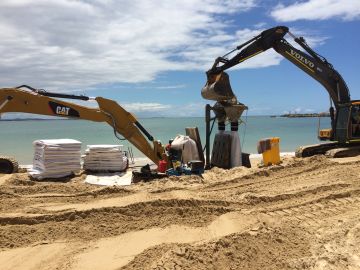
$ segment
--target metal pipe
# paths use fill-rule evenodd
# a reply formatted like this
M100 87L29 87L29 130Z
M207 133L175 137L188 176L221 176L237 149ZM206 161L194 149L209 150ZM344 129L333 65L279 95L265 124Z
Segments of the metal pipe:
M135 124L150 141L154 141L154 139L152 135L137 121L136 120Z
M6 98L7 99L3 101L0 105L0 110L3 109L3 108L9 101L13 99L13 97L9 96Z
M295 40L297 37L289 31L287 33Z
M87 101L91 99L91 98L88 97L83 95L75 95L58 93L48 92L43 89L36 89L30 86L26 85L21 85L15 88L18 88L16 89L26 88L40 95L49 97L53 97L71 99L75 99Z
M211 112L211 106L208 104L206 104L205 108L205 112L206 130L206 158L205 169L209 169L211 168L210 159L210 130Z

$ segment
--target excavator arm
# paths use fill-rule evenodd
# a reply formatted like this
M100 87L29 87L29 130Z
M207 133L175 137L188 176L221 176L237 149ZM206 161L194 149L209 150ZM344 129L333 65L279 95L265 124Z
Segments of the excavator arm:
M26 86L30 91L21 89L25 86L18 88L4 88L0 89L0 113L18 112L61 117L87 120L91 121L108 123L114 130L115 135L120 134L156 164L162 157L164 150L160 142L155 140L137 120L135 116L127 111L116 102L112 100L100 97L93 98L98 104L98 108L92 108L53 98L56 97L70 99L90 100L91 98L84 96L78 96L55 93L50 93L43 90L39 90Z
M350 96L348 88L345 82L341 76L332 66L327 60L316 53L308 46L303 38L298 38L291 34L286 26L279 26L264 31L260 34L252 39L238 46L238 47L222 57L217 58L212 68L207 72L208 80L214 81L214 77L224 71L249 59L273 47L273 49L295 65L323 85L329 94L336 107L340 103L346 103L350 102ZM287 34L291 35L294 39L307 53L297 49L287 42L283 37ZM238 50L241 51L233 57L227 60L226 56Z

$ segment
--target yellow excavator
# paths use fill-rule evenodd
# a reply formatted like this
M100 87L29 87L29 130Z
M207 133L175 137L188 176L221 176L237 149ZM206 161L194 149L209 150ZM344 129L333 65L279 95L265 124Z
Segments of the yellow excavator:
M288 27L282 26L278 26L264 31L248 41L238 46L233 50L223 56L216 59L211 69L207 71L207 81L202 90L202 96L206 99L226 102L235 98L231 88L228 76L224 71L262 53L271 48L284 57L307 74L324 86L330 97L330 107L329 111L331 120L331 129L319 130L318 138L321 140L329 140L333 142L299 147L296 152L297 157L305 157L317 154L323 154L335 157L354 155L360 153L360 100L351 100L349 90L343 78L325 58L310 48L303 37L296 37L289 31ZM303 48L305 52L294 47L283 37L287 34L290 35L299 46ZM228 56L239 50L233 57L228 58Z
M143 126L138 121L134 115L127 111L116 102L112 100L101 97L92 98L81 95L73 95L48 92L42 89L36 89L26 85L24 85L14 88L4 88L0 89L0 115L4 113L15 112L27 113L51 116L88 120L98 122L106 122L113 128L114 134L118 139L126 139L156 164L163 158L164 148L160 141L155 140ZM0 155L0 173L12 173L17 171L18 165L14 159ZM79 100L85 101L94 100L98 103L98 108L92 108L61 100L55 98ZM118 135L124 136L122 138Z

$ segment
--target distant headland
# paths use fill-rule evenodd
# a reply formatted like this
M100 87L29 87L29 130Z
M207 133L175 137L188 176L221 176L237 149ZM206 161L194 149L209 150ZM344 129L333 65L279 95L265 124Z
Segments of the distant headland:
M279 117L296 118L314 117L330 117L330 113L328 112L322 112L320 113L291 113L279 115L280 116L275 115L271 115L271 117Z

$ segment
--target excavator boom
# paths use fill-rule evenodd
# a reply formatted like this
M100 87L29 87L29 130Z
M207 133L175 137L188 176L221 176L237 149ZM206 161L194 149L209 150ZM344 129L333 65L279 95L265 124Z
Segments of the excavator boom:
M224 89L229 84L220 74L224 71L249 59L271 48L272 48L299 68L323 85L328 92L334 102L335 106L340 103L346 103L350 101L350 96L348 88L345 82L341 76L326 59L318 55L308 46L303 38L297 38L289 32L288 28L284 26L279 26L264 31L259 35L248 41L240 45L234 50L229 53L231 53L237 50L241 51L228 60L225 56L217 58L212 68L207 71L208 80L207 85L211 86L215 89ZM306 50L309 54L297 49L284 39L285 34L290 34L298 44ZM206 93L208 89L205 86L201 92ZM217 74L216 80L210 80ZM219 84L217 86L211 85L213 83ZM221 93L221 90L216 91Z
M127 111L116 102L112 100L100 97L94 98L98 104L98 108L92 108L53 98L53 96L61 98L79 99L84 100L89 100L90 98L83 96L66 95L55 93L49 93L41 90L37 90L27 86L31 91L15 88L4 88L0 89L0 114L4 113L15 112L27 113L87 120L91 121L108 123L114 130L115 135L120 134L156 164L162 157L164 150L160 142L155 140L137 120L135 116Z

